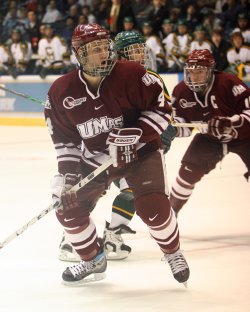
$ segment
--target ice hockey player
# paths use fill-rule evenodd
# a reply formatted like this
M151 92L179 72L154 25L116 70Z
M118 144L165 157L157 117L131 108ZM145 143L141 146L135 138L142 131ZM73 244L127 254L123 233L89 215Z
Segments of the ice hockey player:
M199 133L194 136L182 159L180 168L177 176L172 186L170 198L171 205L175 212L177 214L190 197L195 187L196 183L200 181L204 175L208 173L215 168L217 163L223 159L229 152L236 153L246 165L247 169L245 176L248 180L250 173L250 91L247 85L236 76L215 70L215 61L213 56L210 51L206 49L192 51L186 61L184 68L184 81L180 82L173 90L173 113L175 122L203 122L208 124L208 128L203 133ZM191 128L178 128L177 136L182 137L191 135Z
M134 202L134 196L125 179L123 178L114 182L120 190L120 192L115 198L112 205L111 221L106 223L103 237L104 249L108 260L119 260L127 258L131 251L131 247L125 244L123 239L122 234L135 234L135 232L128 226L135 213ZM124 60L133 61L138 63L148 70L154 68L155 61L152 54L146 45L144 36L139 31L122 31L116 35L114 40L119 59ZM70 243L66 239L64 234L60 247L59 259L65 261L80 261L80 257L74 250ZM164 154L169 150L171 143L175 136L176 132L175 128L169 125L166 130L162 133L161 137L164 147Z
M57 154L59 174L55 176L53 186L54 200L57 195L62 204L55 203L56 215L64 230L67 238L81 258L81 262L71 267L67 267L62 276L64 283L68 285L78 285L86 282L90 279L98 280L104 278L107 265L106 256L96 230L96 226L90 216L90 212L106 188L113 181L124 177L133 191L135 208L137 214L147 226L150 234L163 253L165 259L169 264L175 279L181 283L185 283L189 277L189 268L180 248L178 224L169 202L165 165L160 135L170 122L171 116L170 98L164 91L162 81L155 75L146 71L143 67L135 62L127 62L117 61L115 50L108 31L97 24L77 25L73 32L72 39L72 46L81 68L64 75L57 79L49 89L45 110L45 115L47 123ZM100 174L77 192L70 191L69 185L74 185L78 180L80 175L85 176L107 161L111 157L114 165Z

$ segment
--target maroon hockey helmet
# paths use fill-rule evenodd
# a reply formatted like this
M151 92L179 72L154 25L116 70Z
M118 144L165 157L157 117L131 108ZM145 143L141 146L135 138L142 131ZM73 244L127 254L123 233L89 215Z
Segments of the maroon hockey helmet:
M189 55L186 61L187 64L192 65L197 65L209 67L215 67L215 60L211 52L207 49L200 49L202 50L194 49Z
M200 50L196 49L191 52L188 57L185 63L184 70L184 80L185 84L189 87L189 89L195 92L204 92L209 87L211 83L213 78L213 74L216 63L214 58L211 52L207 49L202 49Z
M81 24L75 27L75 28L72 35L72 45L73 49L78 50L78 48L87 43L96 40L105 39L109 39L110 37L108 30L97 24L93 23L91 24Z
M93 23L94 24L81 24L76 27L73 32L72 37L72 49L79 64L81 69L87 74L93 76L107 76L111 71L117 59L116 50L115 52L114 44L110 37L109 31L97 24Z

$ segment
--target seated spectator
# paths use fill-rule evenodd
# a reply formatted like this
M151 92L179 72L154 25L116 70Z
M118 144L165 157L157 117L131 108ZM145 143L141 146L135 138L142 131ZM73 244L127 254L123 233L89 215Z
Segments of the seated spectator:
M112 4L109 11L108 12L108 28L109 26L111 36L113 37L119 32L123 30L123 23L124 17L129 16L131 16L134 20L134 16L131 5L129 4L123 4L122 0L112 0Z
M88 18L89 23L96 23L96 19L95 15L91 13L91 9L89 5L83 5L81 10L81 14L84 15Z
M208 36L211 37L212 32L215 28L216 29L222 28L222 23L221 19L218 18L212 9L208 7L204 7L203 9L202 7L201 13L203 17L203 19L202 24Z
M250 15L247 13L240 13L237 18L237 20L238 26L244 38L245 43L250 44Z
M36 66L35 74L39 74L41 78L45 79L48 74L61 74L66 73L67 69L65 66L63 58L65 53L68 53L68 50L65 44L59 37L54 34L54 28L48 24L45 28L44 38L40 39L38 46L38 60Z
M142 25L147 19L149 13L153 7L152 2L149 0L133 0L135 1L131 1L131 5L135 18L136 23L138 30L141 30L142 26Z
M236 75L241 79L243 79L246 75L250 74L250 48L248 45L244 44L244 39L242 35L242 34L238 28L237 28L231 33L230 38L232 46L227 52L227 58L229 65L228 69L226 70Z
M8 67L8 62L9 56L7 48L0 42L0 75L7 75L9 74Z
M194 33L194 39L191 43L190 48L190 52L194 50L198 50L207 49L211 52L211 43L208 39L207 41L206 32L206 31L204 27L201 25L197 26L196 27Z
M191 4L188 5L187 8L185 16L184 16L188 24L190 31L193 32L196 26L198 26L201 22L201 14L199 14L198 10L196 5L191 3Z
M33 53L37 53L38 45L38 41L40 40L41 36L39 29L40 25L40 23L38 20L36 12L32 11L28 11L27 16L27 22L25 26L25 30L26 34L25 38L29 41L31 42L32 50Z
M8 62L9 66L9 71L13 77L13 78L17 78L18 75L27 73L29 62L30 61L32 56L32 52L31 43L28 41L22 40L22 36L20 30L18 29L13 29L11 35L11 43L9 46L9 58Z
M156 60L157 70L155 71L160 72L165 72L166 70L166 66L164 50L160 39L157 35L155 35L153 31L153 27L151 22L144 22L142 26L142 32L145 37L146 41L146 44L152 52L154 57Z
M227 56L227 52L230 47L230 43L225 40L221 29L216 29L212 31L211 39L212 45L211 49L216 62L216 69L222 71L224 71L228 66Z
M83 15L80 15L78 18L78 24L88 24L89 23L88 20L87 16Z
M132 17L128 16L129 17L125 17L123 21L123 27L124 31L131 31L136 30L134 19Z
M152 4L153 6L148 15L147 18L148 21L151 21L154 33L159 33L159 32L161 29L162 22L164 18L169 16L169 12L168 11L162 3L162 0L152 0Z
M184 19L180 19L177 23L177 41L175 55L176 57L175 62L178 67L178 71L182 71L186 59L188 55L190 50L190 46L193 39L191 35L189 33L188 22Z
M56 22L62 20L62 16L60 12L57 10L56 5L56 1L52 0L51 0L47 6L46 8L46 12L43 17L42 19L42 23L51 23L51 24Z

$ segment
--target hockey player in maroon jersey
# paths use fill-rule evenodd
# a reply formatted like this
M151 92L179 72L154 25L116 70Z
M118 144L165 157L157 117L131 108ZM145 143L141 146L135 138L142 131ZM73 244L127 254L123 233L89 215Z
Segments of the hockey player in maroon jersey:
M134 200L133 192L129 187L125 179L124 178L113 181L120 190L120 193L115 198L112 205L111 223L106 222L103 236L104 250L106 254L106 258L109 260L119 260L127 258L131 251L131 247L125 244L123 238L123 234L133 234L137 233L128 226L135 213ZM144 36L137 31L122 31L116 35L114 40L119 59L137 62L142 65L145 69L151 70L154 66L155 61L149 49L146 45ZM79 262L80 258L64 235L59 247L59 259L65 261L70 261ZM162 133L161 137L164 147L164 154L169 150L171 143L175 136L176 132L175 128L170 125L168 125L167 129Z
M196 134L186 151L182 159L179 171L175 181L172 186L170 198L171 205L175 212L177 214L190 197L194 189L196 183L200 181L203 176L215 168L217 163L222 160L224 156L230 152L238 154L248 169L245 176L248 180L250 173L250 91L246 84L234 75L214 70L215 66L215 61L212 54L207 50L193 50L186 61L184 68L184 81L180 82L174 89L172 103L175 122L204 122L208 124L208 128L202 133ZM177 137L183 137L191 135L191 128L178 128Z
M102 278L107 266L106 257L96 231L96 227L90 216L90 211L108 185L117 178L125 177L134 194L136 212L147 226L150 234L162 250L165 259L169 264L175 279L181 283L185 283L189 277L189 269L185 259L180 249L178 225L169 203L167 186L165 176L165 167L160 136L169 123L171 112L169 104L169 96L165 94L161 80L152 73L148 73L145 69L135 62L128 62L116 61L116 56L114 52L108 31L96 24L77 25L72 36L72 48L81 67L57 79L52 85L49 91L45 113L47 124L57 153L59 174L55 177L52 185L54 197L58 196L62 203L59 207L55 204L57 218L64 228L68 239L82 259L80 263L65 270L62 277L65 284L72 285L81 284L88 281L90 276L96 280ZM108 160L110 156L113 160L113 165L82 188L77 193L69 191L70 185L77 183L80 174L84 176Z

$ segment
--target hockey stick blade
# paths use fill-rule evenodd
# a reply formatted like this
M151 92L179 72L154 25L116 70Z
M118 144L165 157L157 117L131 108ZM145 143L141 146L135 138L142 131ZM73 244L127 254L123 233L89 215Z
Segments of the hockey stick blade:
M52 204L50 206L42 211L36 216L34 217L16 231L7 237L2 243L0 241L0 249L3 249L2 248L13 240L20 235L30 227L46 215L52 210L55 208ZM97 176L102 172L106 170L109 166L113 164L113 161L110 157L107 162L106 162L100 166L86 177L84 178L71 189L76 192L83 187Z

